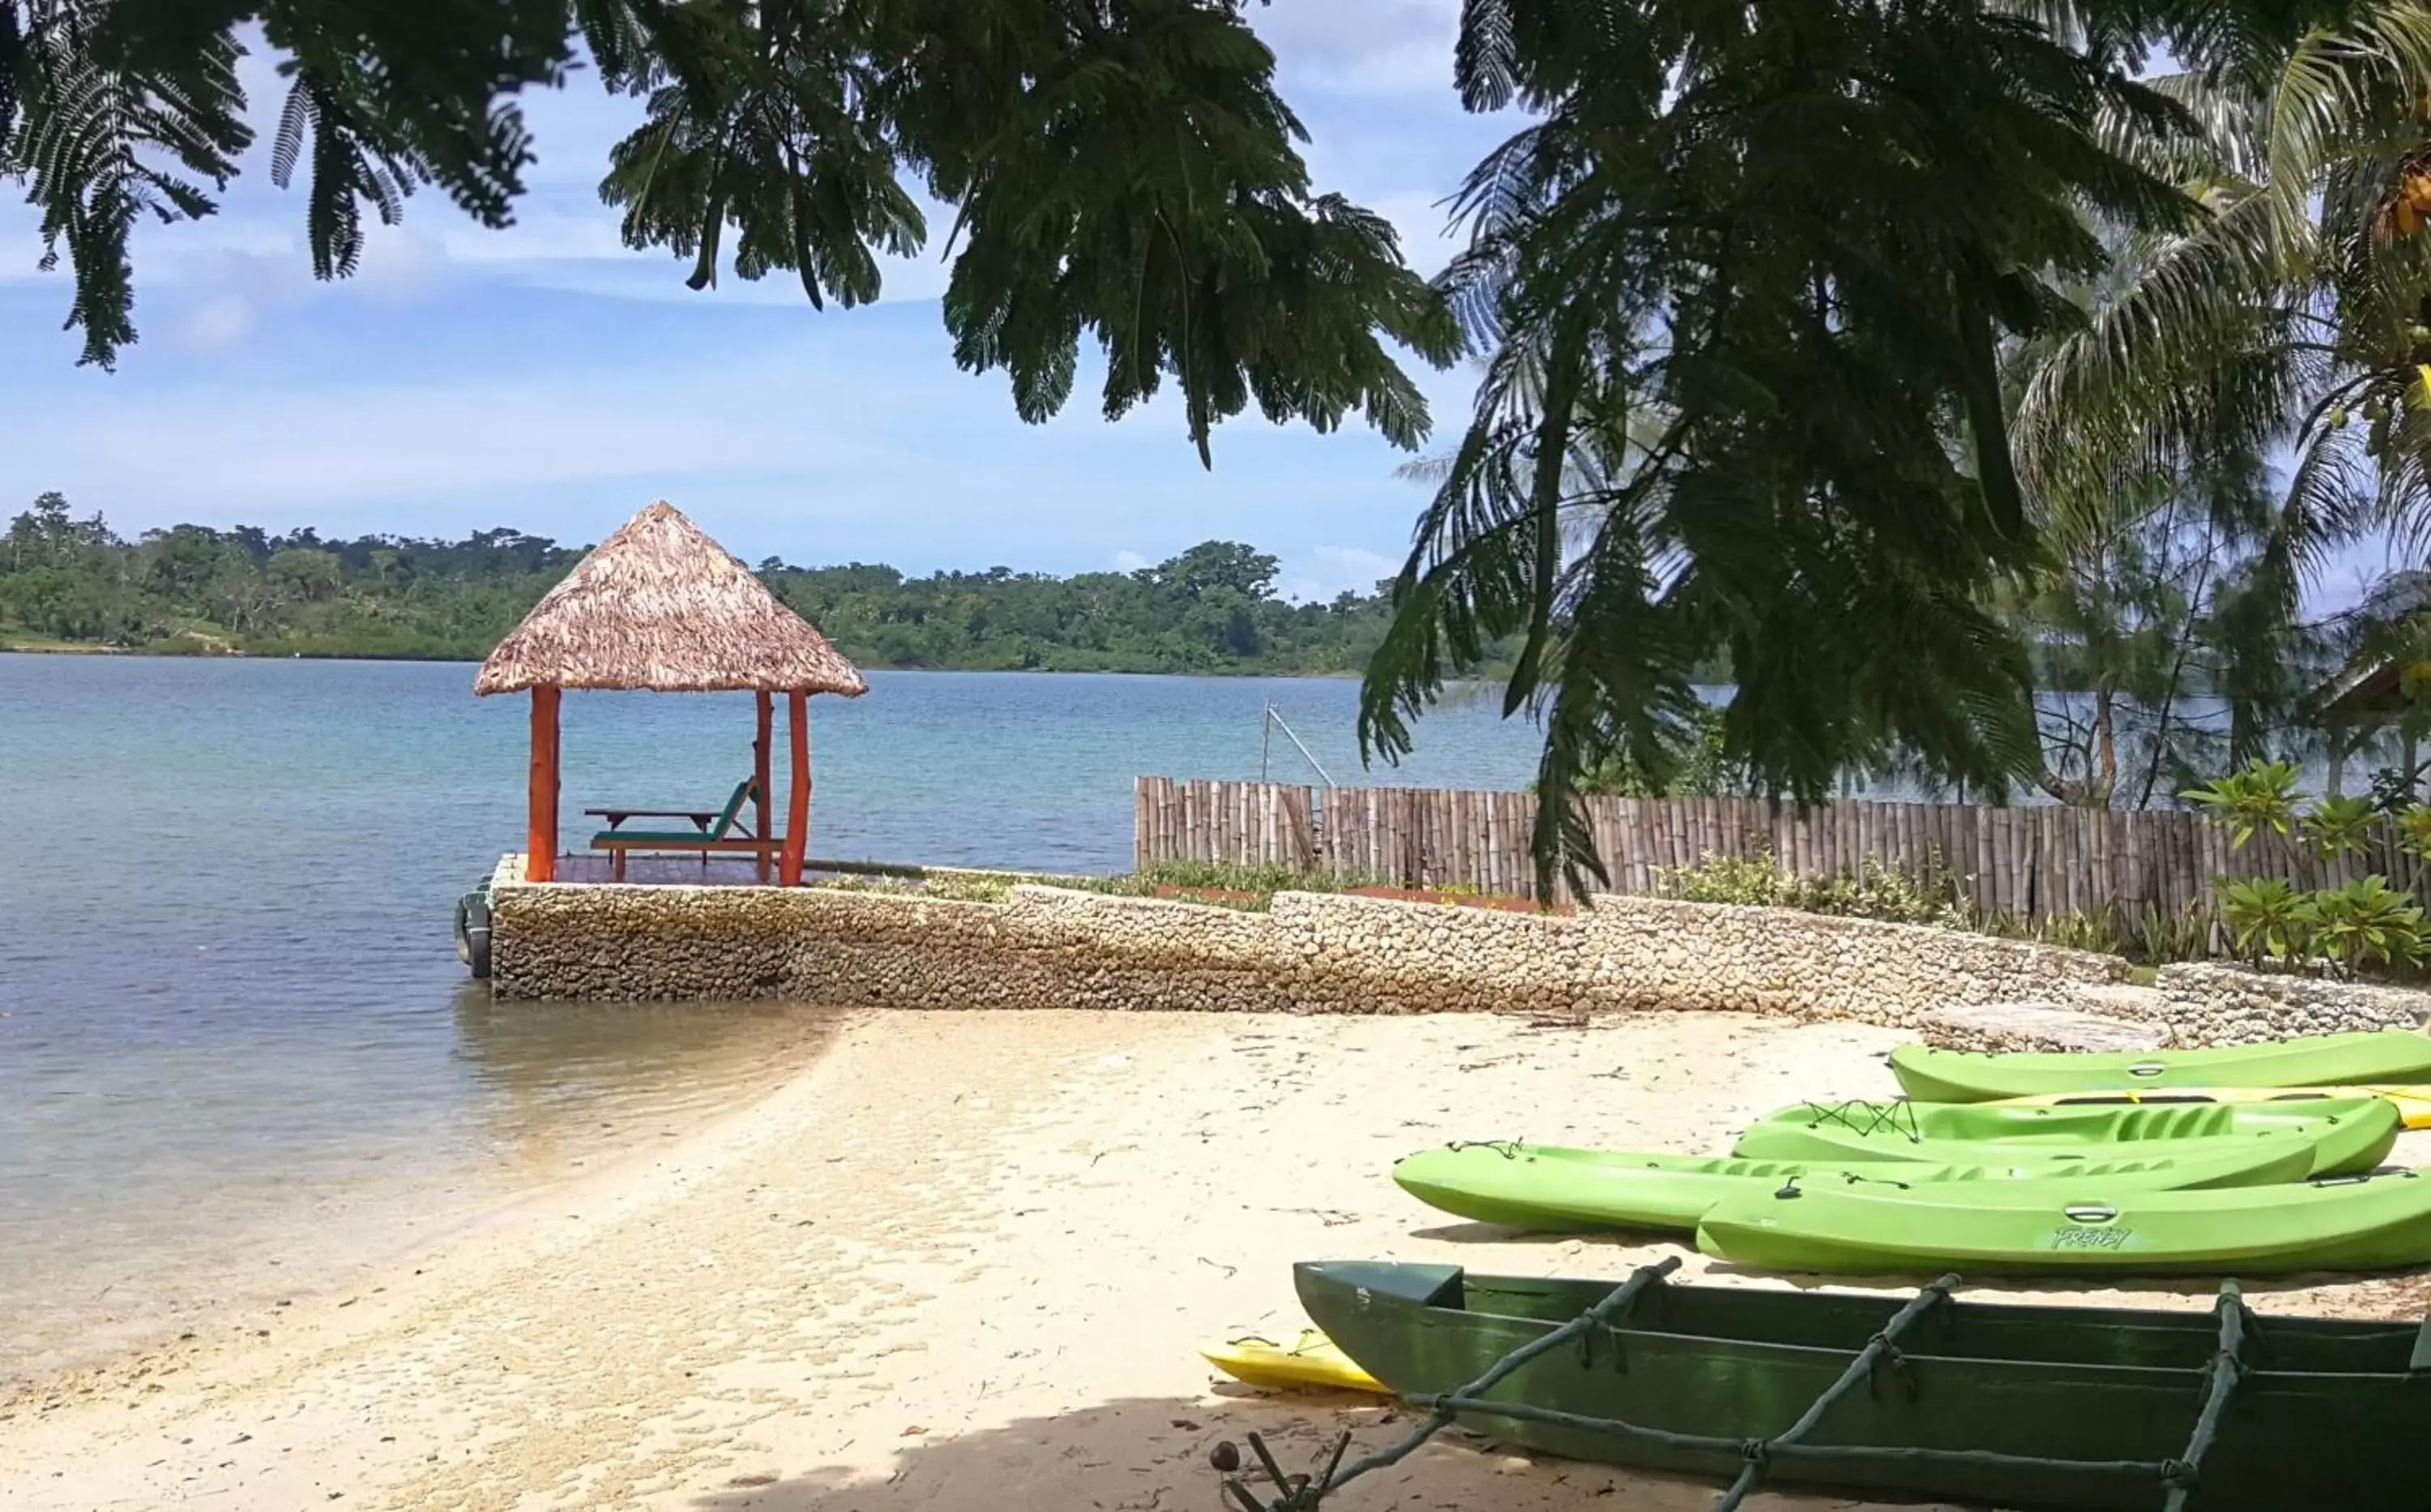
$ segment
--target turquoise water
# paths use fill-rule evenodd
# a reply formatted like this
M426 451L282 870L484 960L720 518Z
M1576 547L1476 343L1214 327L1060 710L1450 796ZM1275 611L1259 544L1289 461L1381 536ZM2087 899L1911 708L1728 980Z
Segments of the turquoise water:
M766 1006L493 1007L454 959L447 927L454 899L522 840L528 702L472 698L467 665L0 656L0 1384L164 1328L210 1326L372 1265L516 1196L696 1124L814 1055L824 1016ZM813 854L1093 872L1128 866L1134 776L1257 777L1264 705L1272 700L1336 780L1507 787L1527 780L1532 733L1479 705L1432 714L1406 766L1360 775L1349 681L877 673L863 699L814 698ZM749 697L571 694L563 715L564 830L579 839L583 806L716 802L749 765ZM1273 775L1306 781L1306 763L1276 734Z

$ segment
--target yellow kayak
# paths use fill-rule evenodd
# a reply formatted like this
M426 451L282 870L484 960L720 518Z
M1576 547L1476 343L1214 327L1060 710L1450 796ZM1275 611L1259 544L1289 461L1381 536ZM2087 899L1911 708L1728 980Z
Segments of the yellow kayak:
M2431 1129L2431 1084L2371 1084L2294 1088L2237 1087L2130 1089L2050 1093L2002 1100L1983 1106L2050 1106L2115 1104L2240 1103L2297 1101L2373 1097L2391 1102L2399 1111L2403 1127L2409 1130Z
M1390 1395L1390 1390L1366 1372L1318 1330L1306 1328L1288 1345L1255 1336L1200 1347L1200 1354L1224 1372L1249 1385L1275 1387L1319 1386Z

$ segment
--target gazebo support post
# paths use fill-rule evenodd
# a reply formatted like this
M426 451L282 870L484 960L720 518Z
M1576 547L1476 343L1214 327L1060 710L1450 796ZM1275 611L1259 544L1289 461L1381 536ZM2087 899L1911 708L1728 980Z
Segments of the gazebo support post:
M796 689L788 692L788 717L790 740L790 784L787 829L782 847L780 880L780 886L793 887L801 883L807 837L811 787L806 691Z
M558 847L559 750L559 721L561 688L551 683L531 688L530 753L528 802L527 881L545 883L554 880L554 862Z
M763 839L771 833L770 821L773 715L772 696L767 690L755 692L756 716L756 736L754 744L754 761L756 835ZM765 851L755 853L756 882L764 885L769 880L769 861Z

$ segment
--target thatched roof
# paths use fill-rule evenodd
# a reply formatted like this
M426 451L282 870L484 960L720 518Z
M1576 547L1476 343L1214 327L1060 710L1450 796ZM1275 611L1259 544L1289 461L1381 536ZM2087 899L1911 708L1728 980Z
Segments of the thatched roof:
M666 691L808 691L858 696L867 689L862 675L806 620L779 602L751 571L666 502L645 508L587 555L492 652L475 680L476 695L514 692L549 684L569 688Z

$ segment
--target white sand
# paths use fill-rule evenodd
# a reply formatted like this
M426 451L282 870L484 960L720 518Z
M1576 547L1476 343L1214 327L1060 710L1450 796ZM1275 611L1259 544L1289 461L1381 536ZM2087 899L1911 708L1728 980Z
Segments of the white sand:
M1376 1019L893 1013L863 1017L800 1080L677 1149L570 1187L372 1289L297 1304L0 1406L0 1507L467 1508L649 1507L821 1512L998 1512L1016 1507L1178 1512L1218 1505L1208 1449L1257 1428L1299 1470L1345 1425L1374 1448L1404 1430L1390 1409L1335 1396L1264 1396L1221 1382L1193 1352L1201 1339L1300 1326L1287 1268L1299 1258L1448 1259L1485 1269L1615 1276L1660 1251L1567 1241L1497 1244L1407 1200L1383 1176L1395 1156L1450 1138L1507 1137L1718 1153L1747 1118L1802 1096L1886 1096L1888 1031L1716 1016L1635 1016L1585 1028L1473 1017ZM1461 1506L1685 1512L1711 1504L1712 1485L1510 1456L1450 1436L1328 1502L1347 1512ZM2419 1286L2389 1281L2261 1300L2265 1309L2420 1311ZM1759 1507L1853 1507L1843 1499L1758 1498ZM2208 1287L2189 1284L2173 1300L2204 1307Z

